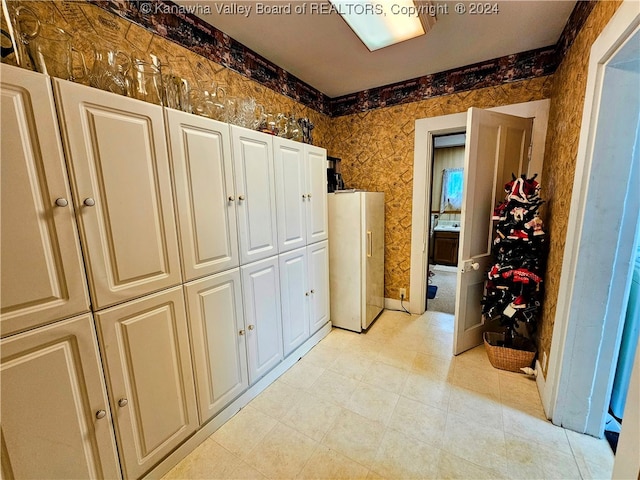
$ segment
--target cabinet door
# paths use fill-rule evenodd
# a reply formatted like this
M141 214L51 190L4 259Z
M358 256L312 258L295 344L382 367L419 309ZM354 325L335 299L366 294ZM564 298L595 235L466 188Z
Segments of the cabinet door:
M310 315L309 313L310 325L310 333L313 334L329 321L330 314L329 283L329 250L328 241L325 240L307 247L309 267Z
M56 79L54 85L60 111L68 162L72 175L72 182L93 305L97 309L181 283L180 266L168 159L165 137L162 107L70 82Z
M189 345L188 332L182 286L174 288L122 304L96 313L101 348L108 386L124 476L128 478L138 478L170 452L197 429L198 422Z
M272 146L273 136L232 125L232 142L238 217L238 229L240 241L240 264L245 264L274 255L278 254L274 170Z
M244 391L248 386L245 332L240 275L239 268L233 270L194 281L185 285L196 383L196 388L201 424L211 418Z
M275 167L278 233L278 244L280 253L306 246L307 229L306 225L307 205L310 201L307 197L309 191L306 179L306 173L307 169L305 163L304 144L290 140L277 137L273 139L274 145L274 161Z
M49 78L44 75L1 64L0 90L1 98L2 137L0 158L1 198L0 252L1 290L0 332L3 336L88 311L89 303L77 231Z
M250 384L252 384L279 363L283 358L280 288L279 284L278 257L277 256L256 262L241 268L243 291L247 330L247 345L249 377Z
M310 294L307 281L308 273L306 248L303 248L279 255L280 282L282 309L282 322L284 355L287 355L309 338L309 310Z
M181 244L183 275L185 281L230 269L239 265L236 220L235 196L234 192L229 125L221 122L174 110L166 109L173 174Z
M309 244L328 239L328 217L327 194L327 159L326 150L322 148L310 145L305 145L305 154L307 160L305 164L308 171L307 176L307 243Z
M110 412L91 315L86 314L4 339L0 344L2 359L0 374L2 405L1 435L2 439L2 479L64 479L75 478L96 479L121 477L113 432Z

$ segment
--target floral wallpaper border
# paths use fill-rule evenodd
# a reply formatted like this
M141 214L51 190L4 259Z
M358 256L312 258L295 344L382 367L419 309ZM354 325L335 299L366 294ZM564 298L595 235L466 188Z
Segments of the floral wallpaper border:
M428 75L335 98L331 98L271 62L191 13L184 12L169 0L92 0L93 3L188 49L319 112L335 117L396 105L418 101L439 96L527 79L546 76L555 72L561 60L577 35L596 2L595 0L582 0L578 1L556 45L510 55L447 71Z

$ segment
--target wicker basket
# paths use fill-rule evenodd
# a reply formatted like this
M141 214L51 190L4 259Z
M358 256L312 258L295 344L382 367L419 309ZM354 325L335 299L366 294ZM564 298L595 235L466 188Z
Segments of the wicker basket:
M484 332L484 343L488 356L490 362L494 368L520 373L524 373L519 369L531 366L536 356L536 347L527 339L518 339L514 340L514 345L518 348L508 348L500 345L504 343L504 334L495 332Z

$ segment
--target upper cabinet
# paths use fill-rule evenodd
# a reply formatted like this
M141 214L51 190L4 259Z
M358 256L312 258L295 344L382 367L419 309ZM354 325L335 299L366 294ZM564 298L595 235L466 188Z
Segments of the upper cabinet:
M236 198L237 202L239 243L240 249L240 263L245 264L271 256L278 253L277 238L276 203L273 152L273 137L263 133L236 126L231 126Z
M278 242L280 252L288 251L327 239L328 235L328 218L326 194L327 190L326 165L326 150L279 137L274 137L274 158L276 177L276 191L278 222Z
M80 233L84 249L90 291L95 310L181 283L180 263L162 107L66 81L54 79L54 88L58 102L61 127L70 171Z
M4 336L89 311L89 299L84 278L84 269L74 216L74 208L68 182L51 87L48 76L1 64L0 88L1 98L2 136L0 160L1 170L0 259L1 281L0 332Z
M311 145L305 145L305 165L307 169L306 183L307 185L307 197L306 201L307 209L307 245L328 239L328 214L327 191L327 154L324 148Z
M186 281L230 269L239 265L236 219L236 198L234 188L230 136L228 124L167 108L166 115L174 182L182 254L183 276Z

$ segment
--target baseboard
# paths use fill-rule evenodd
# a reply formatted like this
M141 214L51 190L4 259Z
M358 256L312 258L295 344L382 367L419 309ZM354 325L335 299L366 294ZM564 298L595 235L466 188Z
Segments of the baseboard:
M543 409L546 417L550 419L551 417L549 413L548 406L545 401L546 382L544 376L542 367L538 359L535 363L536 377L536 383L540 398L542 402Z
M304 343L288 356L278 365L205 424L188 439L144 476L145 480L159 479L167 473L184 458L229 420L290 368L294 365L316 345L331 332L332 324L328 322Z

